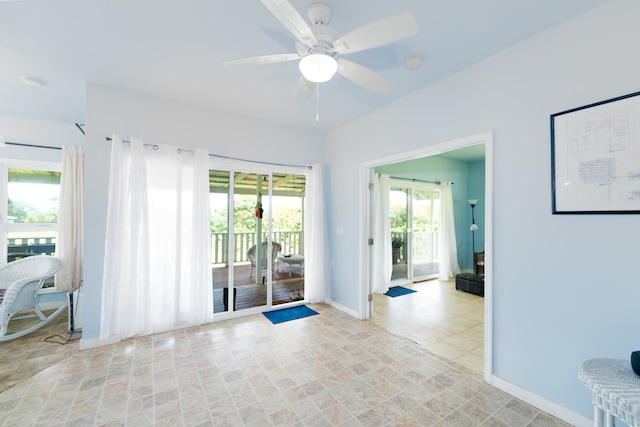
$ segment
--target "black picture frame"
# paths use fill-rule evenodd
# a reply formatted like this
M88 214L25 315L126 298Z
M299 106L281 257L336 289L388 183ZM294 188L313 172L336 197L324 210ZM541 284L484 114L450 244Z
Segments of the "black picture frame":
M640 91L550 115L551 141L552 214L640 214Z

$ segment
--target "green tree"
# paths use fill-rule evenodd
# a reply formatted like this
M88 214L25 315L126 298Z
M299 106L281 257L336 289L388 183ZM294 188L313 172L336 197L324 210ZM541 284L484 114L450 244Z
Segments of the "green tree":
M58 218L57 208L51 208L45 212L41 210L28 204L28 203L21 200L16 200L8 199L8 216L14 218L12 222L19 223L56 223Z
M256 206L255 198L250 196L240 196L236 198L234 205L235 232L251 232L256 230L255 211ZM279 205L274 197L273 229L281 231L300 231L302 228L302 213L300 207L288 205ZM211 232L226 232L228 223L227 208L222 206L211 211ZM267 214L265 209L265 219Z
M274 209L274 215L273 226L274 230L291 231L297 231L301 230L302 213L300 207L288 206L282 206Z
M235 223L234 230L237 232L242 232L255 231L256 227L255 214L255 199L248 196L238 196L234 203L234 215ZM228 211L226 205L223 207L214 208L211 213L211 232L228 232Z
M19 223L24 223L29 214L29 206L25 202L8 199L8 216L14 218L14 222Z
M236 198L234 205L234 231L239 232L248 232L256 230L256 216L255 218L256 203L255 198L248 196L241 196Z
M394 205L390 207L389 217L390 221L390 228L392 232L405 232L407 227L407 216L406 207L403 205Z

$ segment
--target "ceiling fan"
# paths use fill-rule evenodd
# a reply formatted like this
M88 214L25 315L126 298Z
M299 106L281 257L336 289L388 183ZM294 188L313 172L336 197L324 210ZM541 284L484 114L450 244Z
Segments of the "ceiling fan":
M391 87L390 83L376 72L355 62L343 58L344 55L377 47L397 41L417 33L417 23L410 13L387 17L360 27L341 36L335 29L327 26L332 14L331 8L325 3L313 3L307 10L307 16L311 24L309 25L291 4L286 0L261 0L262 3L287 30L296 38L295 47L297 52L253 57L224 62L224 66L233 67L248 66L299 60L299 68L302 74L297 86L295 96L296 101L303 101L309 99L317 84L328 81L337 73L364 88L377 93L384 93Z

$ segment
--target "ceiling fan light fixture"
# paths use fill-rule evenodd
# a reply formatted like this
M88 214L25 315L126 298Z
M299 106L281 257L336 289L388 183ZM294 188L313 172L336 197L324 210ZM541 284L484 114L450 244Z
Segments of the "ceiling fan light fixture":
M299 62L299 68L304 77L309 81L316 83L322 83L331 79L337 71L338 65L336 59L329 55L324 53L312 53L302 58Z

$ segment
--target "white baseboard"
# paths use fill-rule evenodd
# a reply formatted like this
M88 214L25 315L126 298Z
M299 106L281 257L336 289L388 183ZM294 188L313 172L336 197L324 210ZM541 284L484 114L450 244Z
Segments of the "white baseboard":
M359 318L358 312L347 307L330 299L325 299L325 304L331 305L332 306L356 318Z
M491 385L524 401L529 404L554 416L576 427L589 427L593 426L593 420L589 419L558 404L532 392L507 381L494 375L491 378Z
M84 350L113 344L117 343L121 341L121 339L115 338L108 340L102 340L98 338L89 339L81 338L79 342L79 350Z

